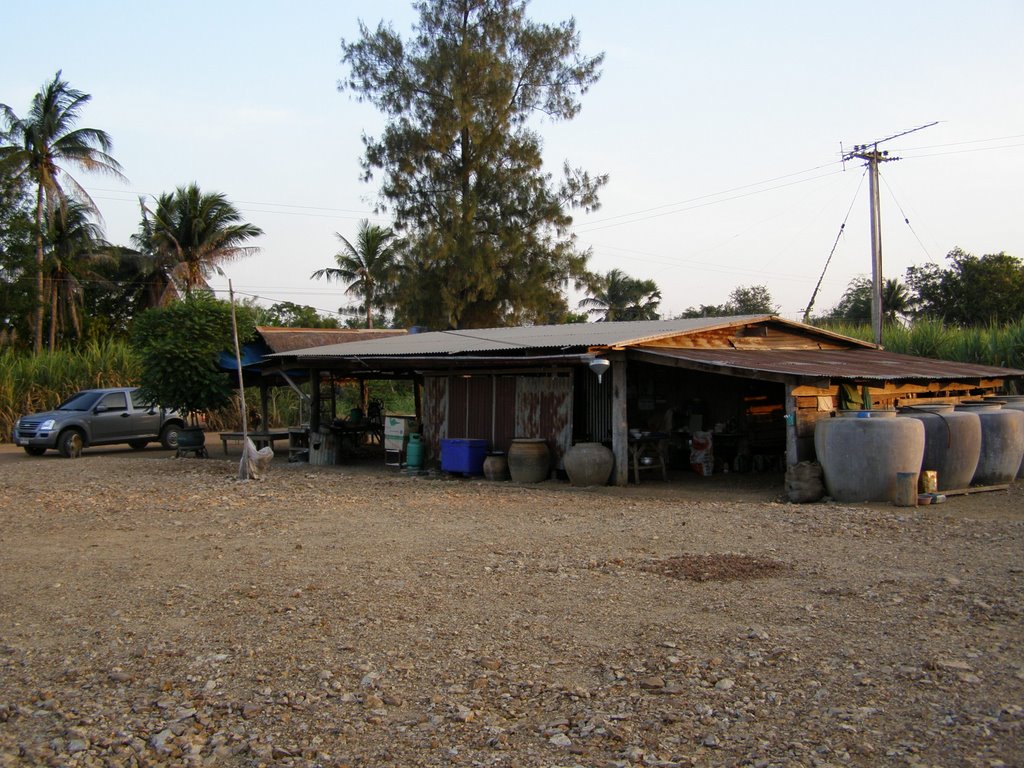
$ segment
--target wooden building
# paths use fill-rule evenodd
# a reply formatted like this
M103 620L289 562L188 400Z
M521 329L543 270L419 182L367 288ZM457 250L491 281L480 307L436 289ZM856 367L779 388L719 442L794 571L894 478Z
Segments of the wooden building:
M437 459L442 438L486 438L491 449L507 451L514 437L545 438L559 468L563 454L576 441L601 441L611 446L616 459L615 484L628 482L631 435L647 433L663 438L671 466L688 464L688 439L696 432L713 432L716 462L734 469L777 469L813 457L814 423L841 408L889 408L912 402L947 402L999 392L1006 380L1024 378L1023 371L897 355L861 341L769 315L656 321L617 322L431 332L291 350L268 357L271 369L307 369L315 381L323 375L357 378L414 378L417 383L417 408L429 462ZM591 364L606 359L611 365L599 378Z

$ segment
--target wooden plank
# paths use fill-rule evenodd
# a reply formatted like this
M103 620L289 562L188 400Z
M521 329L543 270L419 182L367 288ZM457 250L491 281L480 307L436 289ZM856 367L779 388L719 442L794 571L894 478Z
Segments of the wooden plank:
M980 486L976 486L963 489L946 490L938 492L939 495L951 496L966 495L976 493L1009 490L1009 484L996 484L998 485Z

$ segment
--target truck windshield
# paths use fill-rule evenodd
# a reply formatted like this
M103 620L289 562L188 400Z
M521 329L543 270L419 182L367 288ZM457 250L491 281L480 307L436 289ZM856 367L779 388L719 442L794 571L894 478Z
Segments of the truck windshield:
M57 407L59 410L82 411L86 411L91 409L99 398L101 393L91 392L79 392Z

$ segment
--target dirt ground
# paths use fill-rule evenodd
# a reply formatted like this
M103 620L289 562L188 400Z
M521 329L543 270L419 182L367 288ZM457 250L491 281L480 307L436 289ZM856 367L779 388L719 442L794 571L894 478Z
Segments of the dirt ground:
M265 481L237 483L238 452L224 459L217 441L210 459L176 459L163 450L93 449L76 460L28 457L8 444L0 450L0 766L986 766L1024 766L1024 487L954 498L932 507L783 503L779 476L678 477L668 485L652 478L629 488L578 489L554 480L534 486L404 474L377 461L326 469L276 460Z

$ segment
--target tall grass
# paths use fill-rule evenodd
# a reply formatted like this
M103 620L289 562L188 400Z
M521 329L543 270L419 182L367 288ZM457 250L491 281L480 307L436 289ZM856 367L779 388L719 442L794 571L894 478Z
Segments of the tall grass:
M999 326L995 325L960 328L932 320L919 320L907 326L899 325L886 326L883 330L883 346L889 351L916 356L1024 370L1024 320ZM870 324L834 323L821 324L833 332L867 341L874 340Z
M0 347L0 442L11 441L14 421L21 415L51 409L79 390L89 388L138 385L142 366L131 347L124 341L89 342L80 349L44 352L37 356ZM273 387L269 389L267 427L281 427L309 421L308 406L301 408L298 395L289 387ZM411 383L403 381L370 381L369 397L383 399L387 413L411 413L414 409ZM231 405L206 415L207 427L214 430L239 429L241 420L237 394ZM351 408L359 407L359 386L354 383L338 383L337 388L337 411L339 416L346 416ZM260 409L259 388L246 388L246 400L248 409Z
M62 350L32 355L0 347L0 443L11 440L13 423L20 415L52 408L80 389L107 386L128 386L138 382L140 371L139 361L127 343L120 341L93 341L76 350Z

